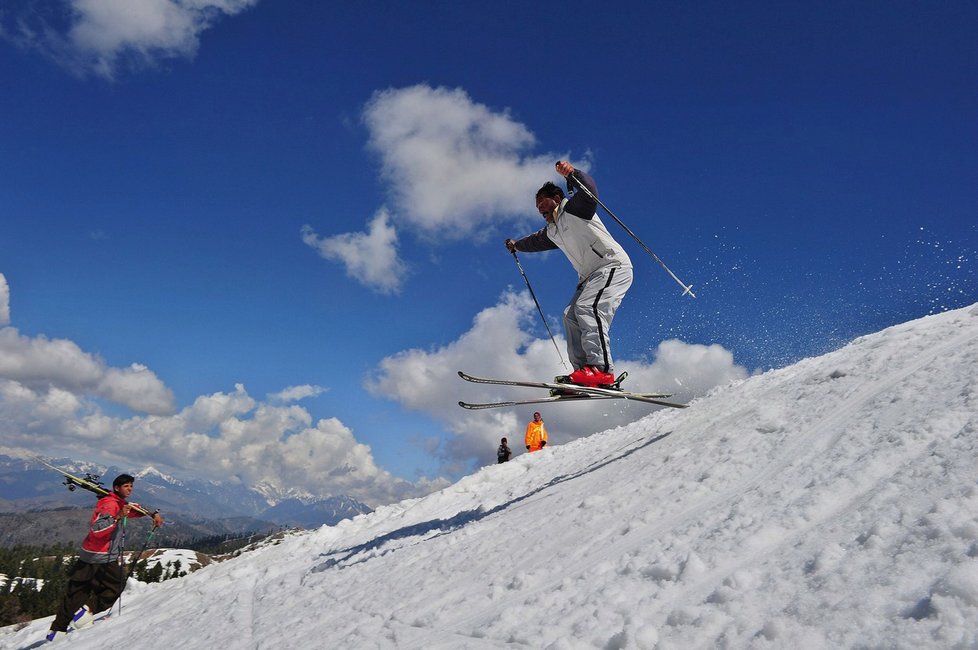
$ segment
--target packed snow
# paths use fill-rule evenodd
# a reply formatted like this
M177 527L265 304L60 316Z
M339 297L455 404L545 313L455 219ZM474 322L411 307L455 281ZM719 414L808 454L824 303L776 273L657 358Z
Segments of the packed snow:
M721 387L684 410L660 410L635 423L487 467L432 495L379 508L376 512L305 533L182 578L151 585L132 582L123 597L122 613L59 642L76 649L138 646L142 648L413 648L668 649L709 648L977 648L978 634L978 305L916 320L856 340L838 351ZM37 647L51 618L0 630L0 648Z

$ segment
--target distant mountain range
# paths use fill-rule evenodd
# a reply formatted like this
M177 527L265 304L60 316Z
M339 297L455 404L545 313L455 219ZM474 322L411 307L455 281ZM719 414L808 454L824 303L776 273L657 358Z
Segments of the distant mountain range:
M316 498L306 494L286 493L265 485L252 487L246 485L197 480L179 480L150 467L134 474L137 478L133 501L162 512L170 525L165 528L168 532L180 530L179 536L187 538L261 531L284 527L314 528L326 524L330 525L371 510L368 506L348 496ZM61 538L64 534L50 530L52 523L66 518L50 512L38 517L40 511L64 511L71 508L91 508L95 500L91 493L81 489L69 491L58 474L33 460L0 455L0 529L0 547L23 542L24 533L40 520L45 522L44 528L50 536ZM47 459L51 464L83 477L87 474L98 475L109 488L113 477L129 470L92 464L64 458ZM82 520L81 534L87 521Z

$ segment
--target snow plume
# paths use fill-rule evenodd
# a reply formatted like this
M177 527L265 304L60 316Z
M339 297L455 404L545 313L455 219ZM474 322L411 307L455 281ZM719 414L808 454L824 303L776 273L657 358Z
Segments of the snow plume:
M9 286L3 273L0 273L0 327L8 325L10 321L9 294Z
M6 22L0 25L0 35L26 48L34 49L80 76L92 74L111 80L115 78L120 68L135 68L152 66L161 60L177 58L193 58L199 46L201 34L223 15L234 15L256 4L258 0L43 0L31 3L21 11L8 9Z
M385 294L394 294L399 292L407 272L407 266L398 256L398 238L396 230L390 222L390 213L385 209L381 209L369 223L367 233L349 233L320 238L309 224L302 228L302 241L315 250L325 259L342 263L346 268L347 275L378 292Z
M519 449L525 427L535 410L541 411L553 443L566 442L606 428L629 423L649 414L655 408L644 404L614 400L555 406L533 405L520 409L465 411L458 406L457 399L476 402L545 395L544 391L470 384L459 379L455 373L462 368L476 375L544 380L568 371L558 365L550 337L539 339L530 333L536 311L528 293L506 292L495 306L486 308L475 317L471 329L450 344L435 350L408 350L382 360L374 376L367 383L367 389L377 396L390 396L411 409L429 414L455 434L440 451L446 470L456 472L475 464L485 464L504 435ZM735 364L731 353L718 345L702 346L672 340L661 343L652 363L620 357L617 367L629 370L628 384L642 389L674 393L674 399L685 401L704 394L714 387L747 377L747 370ZM563 351L564 339L558 338L558 344Z

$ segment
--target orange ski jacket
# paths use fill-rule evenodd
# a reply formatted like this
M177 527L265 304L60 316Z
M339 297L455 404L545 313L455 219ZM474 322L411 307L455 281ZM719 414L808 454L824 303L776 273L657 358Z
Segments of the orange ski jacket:
M548 440L548 435L542 420L538 422L532 421L527 425L525 437L525 444L529 449L530 453L540 450L545 442Z

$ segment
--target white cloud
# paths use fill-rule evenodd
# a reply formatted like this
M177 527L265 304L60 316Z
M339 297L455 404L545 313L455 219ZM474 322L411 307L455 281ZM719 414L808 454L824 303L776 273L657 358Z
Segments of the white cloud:
M316 250L323 258L342 263L346 268L347 275L380 293L391 294L399 292L407 272L407 265L398 257L398 238L396 230L390 223L390 216L388 210L381 208L370 222L366 233L349 233L326 237L321 237L308 225L304 226L301 232L304 243Z
M258 0L44 0L16 18L15 26L3 26L0 34L26 47L33 48L80 75L95 74L112 80L120 67L153 66L159 60L175 58L193 58L198 48L201 33L208 28L222 15L234 15L256 4ZM70 17L67 26L53 24L40 17L46 15L61 15L65 13Z
M302 229L303 240L327 259L344 264L349 276L381 293L398 293L403 284L406 265L401 259L397 247L398 231L411 233L429 242L487 237L500 218L529 219L539 225L534 206L534 194L546 180L559 180L553 165L556 159L568 156L549 153L532 157L526 152L537 144L534 136L527 127L512 118L507 110L497 111L473 101L463 89L436 88L424 84L376 92L363 109L363 119L369 131L369 147L381 157L383 178L389 185L393 210L381 209L372 220L367 233L350 233L320 238L309 225Z
M8 450L44 450L83 459L125 463L128 467L139 462L217 480L239 480L250 485L266 484L284 489L301 489L317 495L349 494L374 506L423 494L438 486L420 482L416 485L395 477L375 464L370 447L358 442L350 429L336 418L315 420L300 406L263 403L250 397L243 386L237 385L234 392L201 396L190 406L173 415L120 418L108 415L92 402L57 388L34 389L12 380L0 379L0 437ZM104 451L101 458L92 458L93 445Z
M523 153L536 144L534 135L505 111L495 111L473 101L464 90L417 86L376 92L364 109L364 120L370 132L370 147L380 155L385 177L391 184L399 221L427 236L440 239L463 238L480 232L500 216L533 215L533 195L545 180L556 179L553 154L526 158Z
M328 389L322 387L309 384L289 387L280 392L268 395L269 400L273 402L292 402L320 395Z
M367 387L374 395L388 397L438 420L455 435L440 451L448 469L460 468L475 458L485 460L503 435L521 445L525 427L535 409L542 412L553 442L563 442L640 419L651 411L648 405L612 400L576 404L544 405L467 412L456 405L459 399L478 402L546 396L539 390L469 384L456 377L457 369L478 375L546 381L567 371L560 364L549 337L537 339L528 331L535 309L527 293L505 293L497 304L478 313L470 330L446 346L433 350L408 350L382 360ZM747 376L747 370L735 364L731 353L720 346L695 345L673 340L660 343L653 363L618 357L616 367L630 373L625 387L644 392L672 392L676 400L687 401L715 387ZM558 343L563 349L564 341L559 337Z
M373 505L424 494L441 483L411 483L394 477L375 464L369 447L356 441L351 430L334 418L315 421L309 412L292 402L323 393L326 389L312 385L291 386L269 396L267 403L252 398L241 383L231 392L199 396L192 404L176 412L172 392L146 367L136 363L124 368L111 367L70 340L23 336L13 327L0 327L0 440L7 449L64 454L80 459L122 463L128 466L141 462L219 480L237 479L253 486L262 483L285 489L300 488L317 495L349 494ZM123 418L109 413L101 400L110 400L143 414Z
M96 389L96 393L112 401L126 405L135 410L146 413L163 414L172 412L174 399L172 393L154 373L141 364L135 363L126 368L106 368Z
M189 429L206 432L223 422L245 414L255 408L256 403L247 393L242 384L236 384L234 394L219 393L198 397L190 407L185 409L181 414Z
M111 367L70 340L23 336L13 327L0 327L0 441L6 450L64 455L86 460L121 463L129 467L139 462L217 480L236 479L250 485L265 484L284 489L301 489L315 495L349 494L374 506L420 495L443 485L444 480L409 482L395 477L375 464L369 447L356 441L351 430L334 417L316 421L308 411L292 402L324 393L324 388L312 385L291 386L269 396L265 403L250 396L243 385L237 384L232 392L199 396L192 404L176 412L173 394L148 367L135 363L125 368ZM126 417L114 416L101 400L111 400L141 414Z
M4 326L10 324L9 291L9 286L3 273L0 273L0 326Z
M0 410L6 422L19 423L28 432L34 429L45 427L49 423L76 416L83 408L82 401L73 392L52 386L43 387L36 390L16 381L0 379Z
M171 413L174 408L173 394L153 372L138 363L124 369L109 367L100 359L81 350L74 342L63 339L49 339L43 336L31 338L20 335L17 329L10 327L0 328L0 378L14 381L44 393L52 389L63 389L79 395L89 395L113 401L139 412L158 414Z

